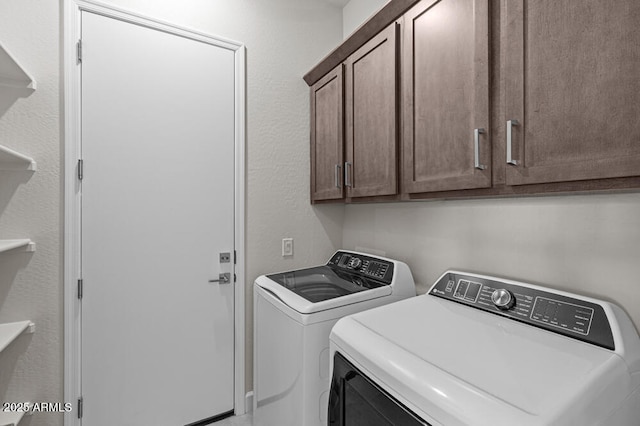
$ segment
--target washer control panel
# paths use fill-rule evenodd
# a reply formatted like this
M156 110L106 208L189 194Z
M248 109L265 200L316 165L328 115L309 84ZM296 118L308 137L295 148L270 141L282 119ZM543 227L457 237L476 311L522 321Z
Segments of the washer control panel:
M337 251L327 264L333 266L345 271L356 273L390 284L392 280L394 267L392 262L381 259L360 254Z
M491 278L448 272L429 290L429 295L444 298L537 327L613 350L614 340L609 322L602 306L591 302L555 293L550 289L543 290L538 287L502 281L498 278Z

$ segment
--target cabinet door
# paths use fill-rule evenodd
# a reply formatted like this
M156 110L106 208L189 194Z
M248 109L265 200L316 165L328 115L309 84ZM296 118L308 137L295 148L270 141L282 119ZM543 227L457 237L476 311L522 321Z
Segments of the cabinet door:
M410 193L491 187L491 154L489 138L489 25L488 0L423 0L404 15L402 64L403 148L403 192Z
M504 67L506 120L517 120L507 128L507 154L511 146L511 161L507 166L506 180L509 185L594 179L640 175L640 34L640 2L636 0L528 1L510 0L506 3L506 14L504 27L505 59Z
M397 36L398 26L395 22L370 40L346 60L346 146L345 185L347 189L347 197L361 197L397 194L397 99L396 95L397 85Z
M343 198L342 168L343 164L343 135L344 131L343 112L344 97L343 74L343 66L341 64L311 87L311 201L337 199Z

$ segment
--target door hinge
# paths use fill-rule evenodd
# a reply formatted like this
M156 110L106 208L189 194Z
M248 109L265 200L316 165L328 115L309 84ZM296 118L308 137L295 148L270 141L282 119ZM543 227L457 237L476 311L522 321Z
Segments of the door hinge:
M77 282L78 287L77 288L77 293L78 299L82 299L83 297L83 279L78 279Z
M77 165L77 170L78 178L79 180L83 180L84 171L83 168L83 160L81 159L79 159Z
M237 277L235 273L234 273L233 277L234 275L234 283L237 282Z
M83 415L83 397L79 397L77 401L77 417L78 419L82 419Z
M237 253L235 249L234 252L234 265L237 264Z
M77 64L81 64L82 62L82 41L80 40L79 39L76 45L77 60Z

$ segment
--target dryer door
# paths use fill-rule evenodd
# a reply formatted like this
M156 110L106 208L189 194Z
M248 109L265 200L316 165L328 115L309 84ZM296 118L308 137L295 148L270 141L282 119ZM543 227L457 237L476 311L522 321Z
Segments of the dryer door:
M334 357L334 364L328 411L328 424L336 426L368 426L372 425L407 426L424 426L429 424L421 419L364 375L337 351Z

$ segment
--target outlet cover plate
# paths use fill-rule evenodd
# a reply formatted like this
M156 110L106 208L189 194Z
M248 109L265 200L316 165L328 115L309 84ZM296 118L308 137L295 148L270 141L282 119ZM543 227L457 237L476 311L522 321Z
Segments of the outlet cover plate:
M293 238L283 238L282 241L282 255L283 257L288 256L293 256Z

